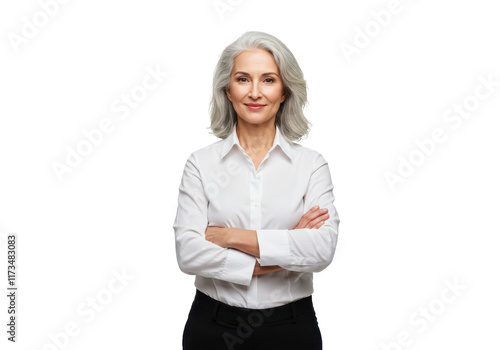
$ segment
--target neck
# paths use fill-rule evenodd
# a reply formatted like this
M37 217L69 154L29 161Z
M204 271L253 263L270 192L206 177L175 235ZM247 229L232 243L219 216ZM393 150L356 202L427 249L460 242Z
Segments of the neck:
M247 154L253 154L266 153L272 147L276 132L274 118L268 122L260 124L254 124L238 121L236 128L237 137L241 146Z

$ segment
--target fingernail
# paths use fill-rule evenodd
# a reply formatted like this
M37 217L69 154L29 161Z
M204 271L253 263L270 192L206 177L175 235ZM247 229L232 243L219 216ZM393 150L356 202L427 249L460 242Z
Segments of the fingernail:
M318 209L319 207L319 205L317 205L313 207L315 208L313 209Z

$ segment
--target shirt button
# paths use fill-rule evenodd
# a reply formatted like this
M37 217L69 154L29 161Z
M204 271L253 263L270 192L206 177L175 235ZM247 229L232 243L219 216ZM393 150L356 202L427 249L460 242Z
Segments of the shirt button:
M261 179L261 175L258 175L257 178L259 181Z
M256 207L258 206L258 203L257 202L253 202L253 206Z

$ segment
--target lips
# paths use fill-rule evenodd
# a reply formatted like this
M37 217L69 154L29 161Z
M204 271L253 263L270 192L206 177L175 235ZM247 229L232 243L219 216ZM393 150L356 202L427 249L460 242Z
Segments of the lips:
M259 104L245 104L247 107L253 110L257 110L262 108L266 106L267 105Z

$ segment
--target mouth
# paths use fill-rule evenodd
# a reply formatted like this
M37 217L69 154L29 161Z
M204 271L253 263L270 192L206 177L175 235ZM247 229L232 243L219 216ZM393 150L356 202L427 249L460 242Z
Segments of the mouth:
M245 104L247 107L253 110L257 110L261 109L267 105L259 104Z

